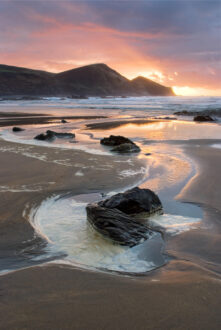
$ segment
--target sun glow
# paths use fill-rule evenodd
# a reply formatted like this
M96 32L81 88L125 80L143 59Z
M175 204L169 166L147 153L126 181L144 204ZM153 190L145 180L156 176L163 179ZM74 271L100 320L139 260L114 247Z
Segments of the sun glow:
M149 79L153 80L160 83L163 83L165 79L165 75L161 72L156 70L152 71L148 71L144 72L146 71L139 72L138 76L142 76Z
M172 86L173 89L176 95L185 96L220 96L221 94L221 89L211 90L212 89L199 88L197 87L195 88L187 86L180 87L176 86Z

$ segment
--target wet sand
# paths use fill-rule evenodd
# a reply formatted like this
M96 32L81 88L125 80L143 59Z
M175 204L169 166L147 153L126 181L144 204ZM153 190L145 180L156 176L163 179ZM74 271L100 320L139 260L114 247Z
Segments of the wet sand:
M106 130L116 128L129 124L133 124L140 125L157 122L157 120L152 120L148 118L149 119L134 119L120 120L104 122L94 123L90 123L86 125L87 129L94 130ZM159 120L162 121L164 120Z
M142 329L219 329L221 320L220 311L221 296L220 267L220 203L221 189L219 172L221 150L210 148L203 143L199 146L186 144L185 150L198 166L197 174L177 197L181 200L194 202L203 206L205 224L214 227L207 236L204 230L186 232L173 238L168 242L167 251L173 258L166 266L142 276L129 277L85 270L58 264L47 264L24 269L0 276L0 324L2 329ZM65 166L54 162L55 158L63 159L70 158L70 150L64 150L55 155L55 150L51 150L45 162L36 158L45 153L44 148L25 146L0 140L0 186L6 186L10 189L18 189L24 184L31 189L36 189L36 181L42 185L43 189L39 191L19 192L2 191L0 202L1 207L0 228L1 235L0 256L4 263L9 258L15 265L23 260L24 266L28 266L29 245L33 246L33 240L37 240L35 244L35 253L41 253L45 243L34 236L34 231L23 214L24 206L27 203L34 205L54 193L60 194L68 192L79 194L91 191L104 191L124 187L137 181L139 177L133 178L128 183L128 178L118 179L116 166L109 169L108 174L104 171L99 171L98 164L108 165L119 156L110 157L97 155L92 157L83 152L74 150L69 163L76 166ZM75 176L76 172L83 165L94 166L92 171L87 169L87 176ZM118 163L117 168L125 169L126 163ZM37 157L27 156L27 152ZM26 248L28 253L22 253ZM26 241L31 239L32 243Z
M186 262L179 263L171 263L168 277L164 278L163 274L153 280L151 276L140 278L128 278L79 270L63 266L46 266L23 270L0 278L1 306L0 312L2 329L109 329L136 329L140 330L151 329L219 329L221 319L219 309L221 301L221 293L220 280Z
M84 119L91 120L104 118L108 118L104 116L55 116L51 116L44 114L22 113L13 112L9 113L4 112L0 112L0 127L20 125L35 125L52 123L64 119L68 121L69 120L80 120Z

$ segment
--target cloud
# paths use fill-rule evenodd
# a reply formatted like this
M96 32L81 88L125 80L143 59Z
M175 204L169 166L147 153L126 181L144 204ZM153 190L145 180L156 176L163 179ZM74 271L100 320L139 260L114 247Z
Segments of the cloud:
M105 62L123 74L131 78L139 74L152 72L153 78L168 85L185 86L194 86L211 89L219 85L221 77L220 59L221 55L221 1L186 1L182 0L174 1L161 0L149 1L45 1L9 1L0 1L0 62L8 64L26 66L54 71L59 71L94 62ZM178 75L173 74L176 70Z

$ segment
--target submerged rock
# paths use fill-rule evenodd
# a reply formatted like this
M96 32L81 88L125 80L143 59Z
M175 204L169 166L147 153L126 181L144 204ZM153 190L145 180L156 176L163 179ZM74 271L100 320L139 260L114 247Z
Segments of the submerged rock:
M116 152L122 153L135 152L139 152L140 150L140 149L134 142L127 138L122 136L117 136L111 135L107 138L104 138L100 140L100 142L102 145L114 147L111 151Z
M75 134L71 133L59 133L49 130L47 130L45 134L43 133L40 134L36 136L35 137L34 139L45 141L51 141L55 139L56 138L67 138L71 139L75 137Z
M131 247L138 244L147 239L152 235L152 231L145 224L146 220L142 222L138 217L140 215L142 219L156 212L162 212L162 205L160 200L154 192L148 189L141 189L137 187L124 192L117 194L103 201L97 202L99 203L88 204L86 208L88 221L90 222L95 229L106 237L121 245L126 245Z
M207 115L198 115L194 117L194 121L203 122L210 121L214 121L214 120L211 116Z
M24 129L19 127L13 127L12 130L14 132L19 132L24 131Z

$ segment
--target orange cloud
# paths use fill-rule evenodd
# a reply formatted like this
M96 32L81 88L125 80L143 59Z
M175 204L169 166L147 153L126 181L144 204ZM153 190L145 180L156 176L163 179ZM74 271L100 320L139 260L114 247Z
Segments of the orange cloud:
M189 70L188 67L194 67L195 61L193 60L175 59L165 55L165 58L152 55L153 45L150 41L163 40L171 38L170 34L161 31L156 33L144 32L133 32L125 31L90 22L76 23L68 23L47 15L40 15L31 9L25 14L30 16L32 20L37 22L39 26L38 28L23 36L23 40L28 40L16 45L16 36L13 32L11 35L11 40L16 47L15 51L7 51L7 47L0 52L0 59L2 63L46 70L56 72L70 69L79 66L99 62L104 62L129 78L133 78L138 75L142 75L169 86L175 86L175 90L179 93L184 95L196 93L213 95L220 92L219 88L220 76L213 67L208 66L204 71L200 70L200 66L195 68L195 70ZM145 53L141 47L137 47L137 40L145 41Z

